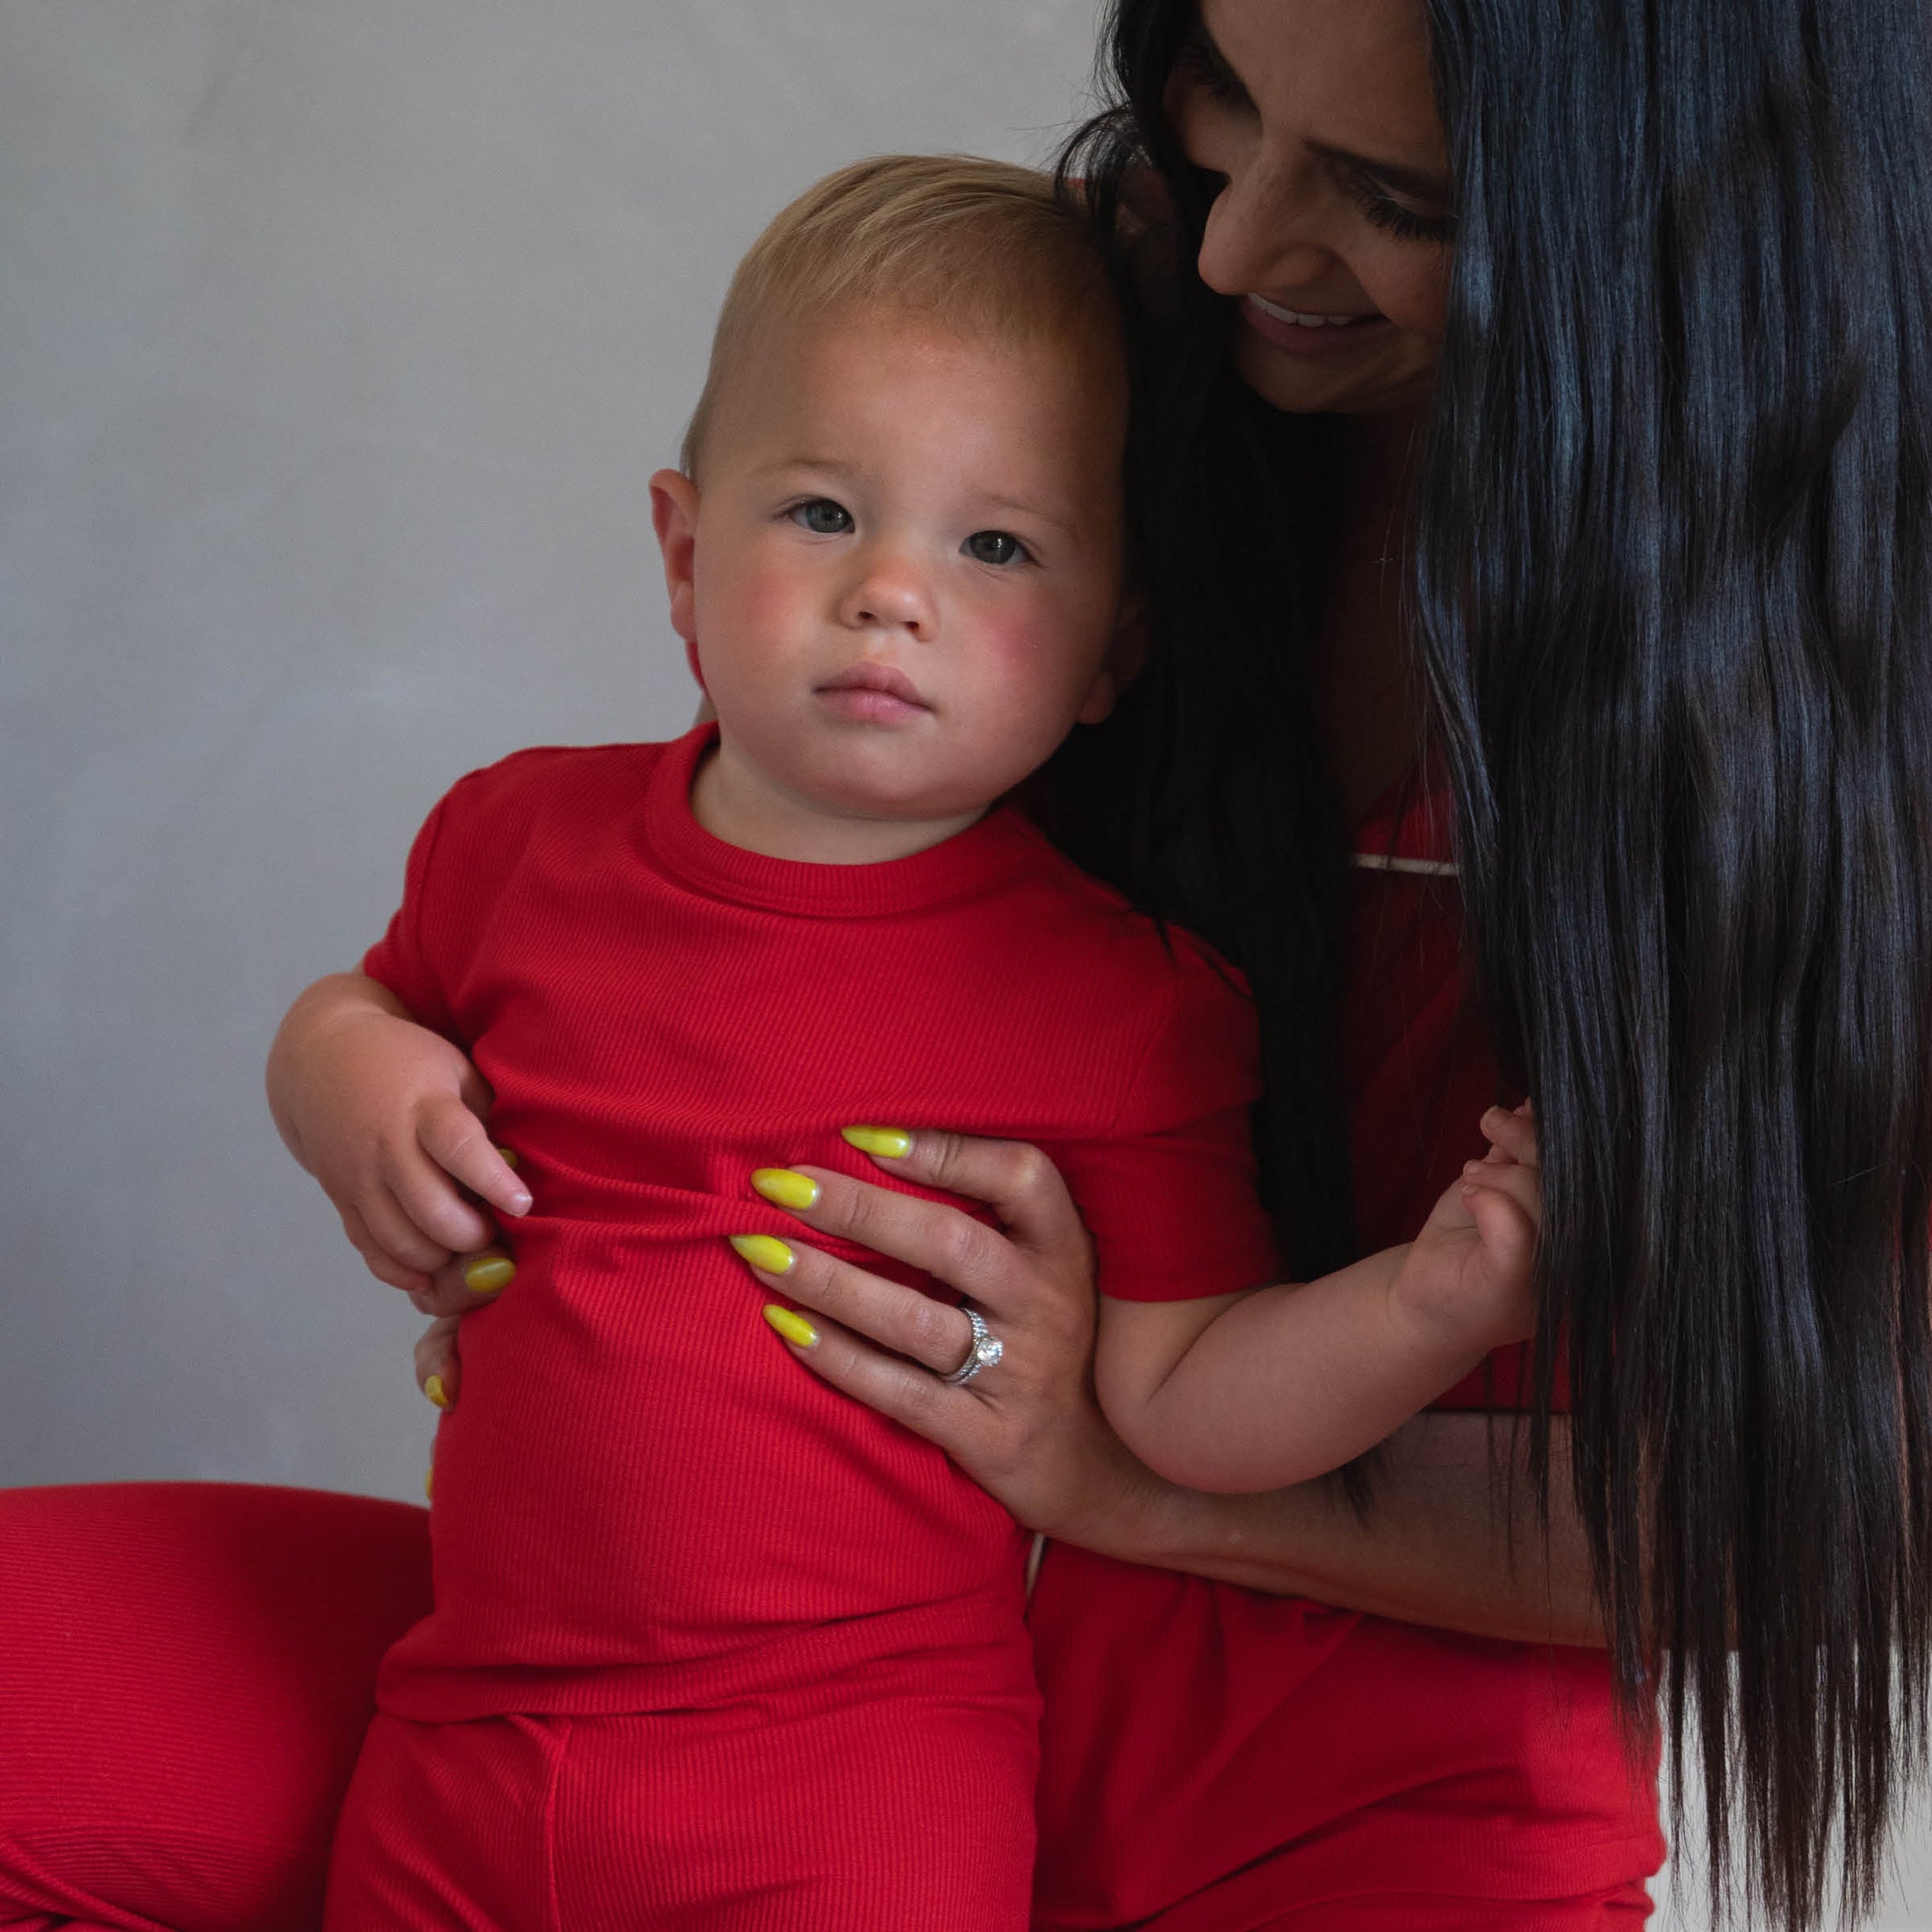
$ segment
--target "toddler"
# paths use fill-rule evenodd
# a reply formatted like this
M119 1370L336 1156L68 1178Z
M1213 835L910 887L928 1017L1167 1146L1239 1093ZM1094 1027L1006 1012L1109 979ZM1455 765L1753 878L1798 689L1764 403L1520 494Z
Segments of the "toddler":
M441 1418L434 1464L435 1611L393 1648L335 1843L331 1927L655 1927L689 1932L1016 1932L1027 1921L1037 1704L1023 1627L1023 1532L937 1450L799 1372L758 1322L759 1219L753 1170L774 1157L858 1171L852 1122L926 1123L1038 1143L1063 1168L1095 1242L1104 1295L1098 1378L1114 1425L1154 1465L1198 1485L1271 1487L1344 1461L1527 1325L1534 1171L1502 1154L1438 1208L1417 1244L1309 1285L1257 1289L1278 1271L1254 1185L1245 1113L1257 1094L1255 1020L1236 976L1185 933L1164 933L1063 860L1001 799L1080 722L1103 717L1142 646L1123 537L1126 370L1121 321L1093 234L1041 176L990 162L890 157L842 170L785 210L749 253L729 292L681 468L652 480L671 611L717 717L672 744L526 751L460 782L436 809L411 852L402 908L358 972L320 982L290 1013L270 1071L278 1122L366 1251L407 1253L462 1186L515 1213L516 1287L465 1323L461 1403ZM465 1056L494 1094L490 1129L448 1103ZM1000 1372L988 1336L955 1376ZM760 1174L774 1200L797 1177Z

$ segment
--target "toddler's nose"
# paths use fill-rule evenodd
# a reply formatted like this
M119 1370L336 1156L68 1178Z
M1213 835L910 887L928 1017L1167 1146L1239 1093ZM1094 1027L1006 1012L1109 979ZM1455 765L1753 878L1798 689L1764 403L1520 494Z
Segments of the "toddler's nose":
M905 557L880 555L869 559L842 602L841 617L847 624L858 628L902 628L920 638L930 638L937 629L937 610L923 573Z

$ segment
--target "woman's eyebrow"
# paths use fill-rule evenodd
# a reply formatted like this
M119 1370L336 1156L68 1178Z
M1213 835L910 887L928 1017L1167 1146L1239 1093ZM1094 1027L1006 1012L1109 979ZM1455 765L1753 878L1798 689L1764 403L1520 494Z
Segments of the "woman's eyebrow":
M1317 141L1308 141L1307 148L1323 158L1361 171L1398 191L1445 206L1453 203L1453 187L1446 176L1369 156ZM1252 96L1197 13L1183 44L1192 44L1196 58L1251 106Z
M1306 142L1307 148L1323 158L1368 174L1383 184L1418 198L1446 206L1453 203L1453 185L1446 176L1409 167L1344 149L1327 143L1312 140Z
M1212 72L1215 78L1251 107L1252 98L1244 83L1197 13L1182 42L1184 51L1191 47L1197 60Z

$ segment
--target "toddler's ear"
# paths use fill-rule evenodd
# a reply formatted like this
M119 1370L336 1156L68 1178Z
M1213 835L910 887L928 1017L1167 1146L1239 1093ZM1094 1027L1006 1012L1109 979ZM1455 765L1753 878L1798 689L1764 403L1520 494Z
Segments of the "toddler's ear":
M1078 724L1098 724L1109 716L1119 698L1143 667L1150 649L1148 610L1143 598L1131 594L1123 604L1116 631L1100 670L1077 717Z
M649 481L653 526L660 548L673 627L685 644L695 675L697 672L695 605L695 553L699 493L696 484L678 471L667 469L655 472Z

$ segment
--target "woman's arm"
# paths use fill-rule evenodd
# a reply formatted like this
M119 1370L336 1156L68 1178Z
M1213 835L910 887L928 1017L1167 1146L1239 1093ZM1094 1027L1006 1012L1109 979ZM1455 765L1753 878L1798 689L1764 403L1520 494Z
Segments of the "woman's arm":
M1160 1481L1131 1455L1100 1415L1091 1388L1095 1304L1089 1241L1055 1168L1034 1148L921 1132L882 1163L896 1174L994 1206L1005 1235L950 1208L819 1170L802 1171L816 1192L809 1205L786 1207L800 1222L905 1261L963 1291L1004 1344L1002 1361L957 1388L938 1379L965 1359L970 1328L959 1310L786 1238L781 1268L753 1269L788 1308L804 1311L813 1340L785 1344L822 1379L933 1440L1028 1526L1103 1554L1468 1633L1527 1641L1595 1645L1603 1641L1584 1542L1571 1513L1564 1436L1556 1432L1547 1539L1538 1518L1521 1437L1506 1417L1424 1413L1397 1430L1380 1461L1370 1511L1360 1517L1329 1481L1246 1496L1208 1496ZM802 1197L782 1177L759 1188L774 1200Z
M1468 1634L1528 1642L1601 1647L1605 1638L1591 1582L1588 1550L1569 1502L1567 1429L1560 1417L1553 1431L1550 1523L1545 1538L1528 1477L1525 1430L1511 1429L1511 1417L1425 1411L1390 1437L1378 1462L1371 1508L1359 1515L1331 1481L1250 1496L1208 1496L1147 1478L1137 1494L1128 1492L1096 1535L1065 1539L1125 1560Z

